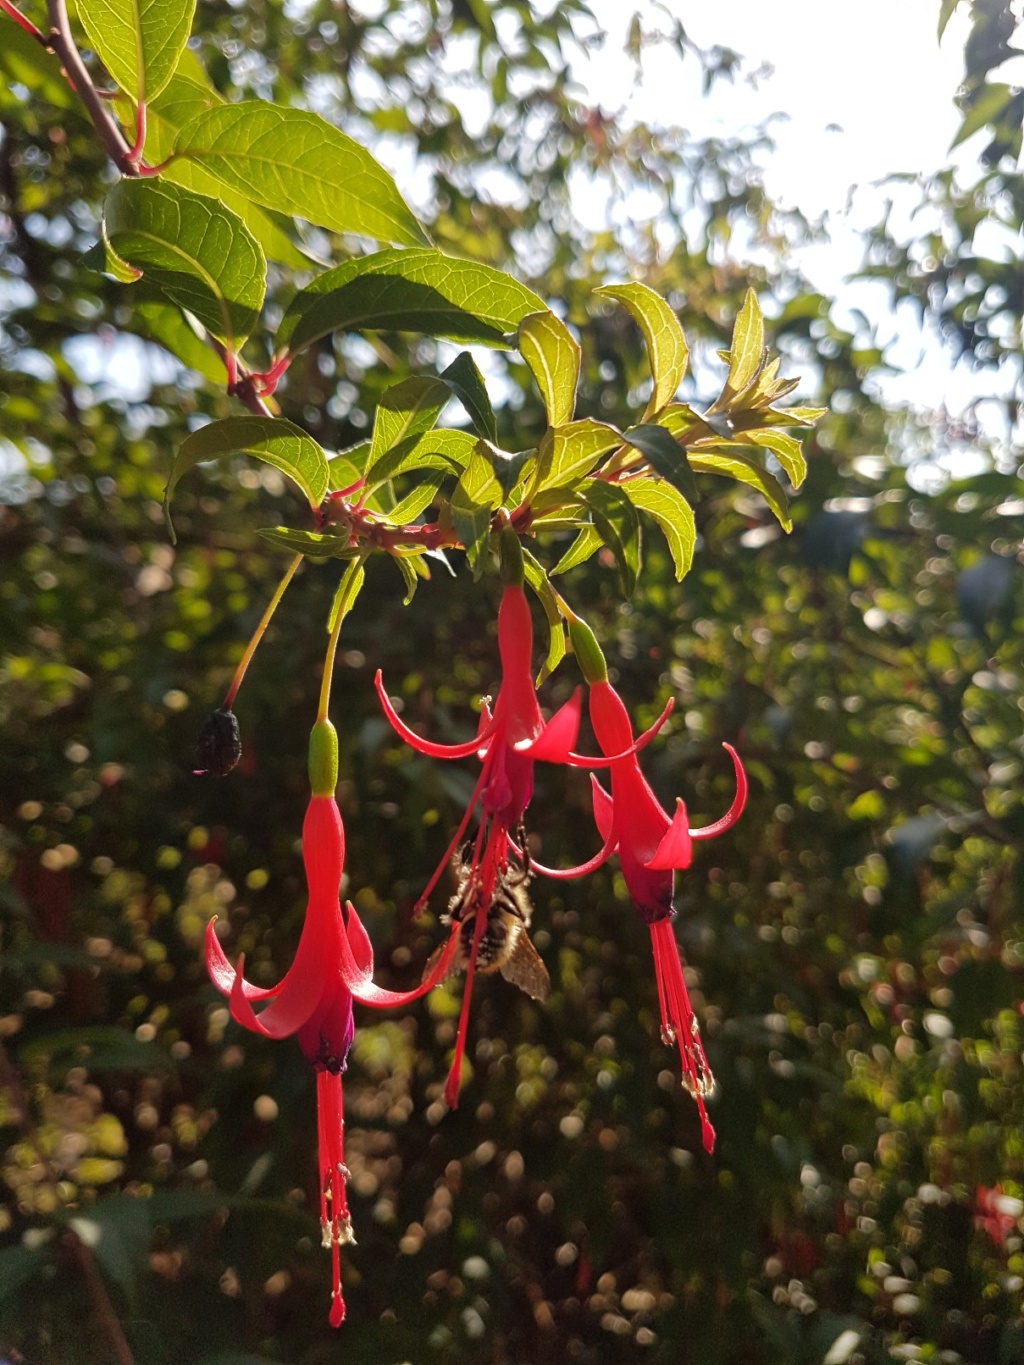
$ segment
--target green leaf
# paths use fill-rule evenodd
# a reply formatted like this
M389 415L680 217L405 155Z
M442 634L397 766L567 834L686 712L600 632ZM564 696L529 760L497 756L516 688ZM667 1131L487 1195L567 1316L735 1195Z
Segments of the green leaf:
M666 300L647 286L638 282L600 287L594 292L599 296L613 298L620 302L640 328L648 351L653 381L653 390L644 415L644 421L656 414L672 400L685 375L688 362L688 347L677 316Z
M162 346L184 365L202 375L220 388L226 387L227 372L223 362L210 345L199 336L188 320L176 306L161 299L137 302L131 313L130 329Z
M696 502L699 495L687 452L665 428L654 424L643 424L626 430L621 439L640 452L651 467L674 487L690 502Z
M299 553L315 559L337 558L344 559L354 558L359 550L351 545L349 533L314 532L283 526L265 528L257 528L256 534L276 548L284 549L293 554Z
M961 0L942 0L938 22L938 30L937 34L938 40L941 43L946 27L956 8Z
M525 577L541 603L549 628L549 643L546 657L536 679L536 686L540 685L559 663L566 653L566 641L564 623L555 592L543 567L524 546L522 550Z
M423 376L411 376L385 390L376 408L367 473L369 478L375 465L390 451L402 442L425 433L434 427L443 408L450 399L450 390L440 379Z
M44 1246L37 1246L30 1249L21 1244L0 1249L0 1304L32 1280L41 1270L52 1254L52 1248Z
M132 1032L113 1026L96 1024L63 1029L34 1038L19 1049L19 1061L24 1065L34 1065L45 1060L65 1069L71 1064L88 1066L89 1071L164 1072L172 1069L172 1063L166 1052L154 1043L139 1041Z
M421 480L414 489L407 494L388 511L388 519L394 524L410 523L436 500L438 491L443 481L443 475L428 472Z
M753 289L748 288L740 311L735 321L729 358L729 369L727 379L720 396L708 410L709 414L727 410L734 398L744 389L755 380L765 361L764 327L763 318L756 294Z
M497 445L497 424L491 403L480 371L469 352L464 351L441 373L440 378L465 407L477 435Z
M494 473L488 448L484 442L477 442L473 454L454 491L451 501L452 520L475 576L479 576L482 555L487 543L493 511L500 506L502 499L501 487Z
M981 89L968 111L950 145L950 152L975 133L990 124L998 124L1002 113L1014 97L1014 92L1008 85L999 83L986 83Z
M196 0L77 0L77 12L91 44L116 83L136 102L145 103L157 96L171 78L191 31Z
M777 479L755 462L739 443L729 443L723 442L712 449L691 449L689 456L691 466L694 471L718 474L733 478L757 489L763 496L779 522L787 532L792 529L786 496Z
M794 489L799 488L805 479L807 471L807 464L800 441L780 431L772 429L750 429L743 432L744 441L748 440L756 445L770 450L786 473Z
M544 307L541 299L509 276L486 265L447 256L434 249L415 249L406 251L388 250L357 258L320 275L291 301L277 334L278 353L295 352L336 330L394 330L426 333L437 338L510 348L509 335L524 317Z
M551 571L552 576L564 573L591 557L603 544L602 536L595 525L587 524L582 527L573 543Z
M532 372L542 395L550 427L562 426L572 420L581 365L581 350L565 324L546 308L523 319L518 326L518 349Z
M414 566L415 562L411 557L393 556L392 558L399 570L405 583L406 593L403 599L403 604L407 606L412 602L419 583L419 577Z
M479 443L486 448L496 477L502 490L503 500L507 501L513 491L521 480L524 469L537 453L532 449L513 453L504 451L487 442Z
M418 469L430 469L448 472L458 472L469 464L478 441L471 433L454 429L431 430L420 437L401 442L379 460L368 478L367 489L371 491L395 476Z
M146 1199L125 1194L113 1195L77 1212L68 1219L68 1224L95 1256L103 1270L132 1301L148 1268L148 1257L151 1229Z
M333 633L340 613L342 620L352 609L365 581L364 561L362 555L348 565L343 573L333 600L327 625L328 632Z
M328 462L328 491L339 491L349 487L363 477L370 450L370 441L367 439L343 450L331 457Z
M400 195L392 178L363 147L315 114L258 101L246 101L239 104L223 105L198 115L181 129L175 142L175 154L202 165L207 172L260 205L306 219L322 227L400 245L421 246L430 240Z
M253 415L227 418L209 423L186 438L176 454L165 494L165 513L173 540L169 508L174 489L183 475L200 463L236 453L243 453L271 465L287 475L297 484L314 508L321 502L328 489L328 469L326 457L320 446L300 428L284 419Z
M639 518L633 505L620 487L596 481L581 489L581 495L591 509L595 527L604 543L613 552L620 575L624 594L627 598L632 596L640 566L641 539Z
M634 506L652 517L664 534L672 557L677 581L681 581L692 567L696 538L696 529L693 511L687 501L672 485L664 481L641 478L628 481L620 486Z
M142 270L148 279L180 307L189 310L208 331L235 354L258 320L265 292L266 264L261 248L239 218L217 201L164 181L124 180L111 189L105 204L105 232L116 254L130 265Z
M602 456L623 444L623 437L615 428L588 418L549 429L542 439L538 454L538 469L529 495L531 499L539 492L548 488L567 486L590 473Z
M184 125L200 114L224 103L195 54L186 48L168 85L148 107L144 156L150 165L162 164L172 155L177 134ZM300 270L309 268L310 262L297 248L272 215L253 204L246 195L230 188L204 170L201 165L186 160L173 160L163 169L162 178L218 200L241 218L263 249L267 258ZM131 102L121 96L114 101L114 109L124 125L130 128L134 117Z

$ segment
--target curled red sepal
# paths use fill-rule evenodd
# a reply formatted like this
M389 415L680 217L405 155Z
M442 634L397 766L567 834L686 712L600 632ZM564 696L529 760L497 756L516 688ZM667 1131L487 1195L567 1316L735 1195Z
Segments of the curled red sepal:
M205 931L205 964L212 982L223 995L230 996L236 981L236 968L231 965L225 954L215 931L218 916L214 915L208 922ZM261 1001L272 997L279 992L274 988L267 989L254 986L242 979L241 988L245 998L251 1001Z
M683 870L691 867L693 852L692 848L693 840L692 833L688 827L688 819L686 807L682 798L677 798L676 809L668 830L660 842L653 856L646 861L646 867L652 870Z
M277 997L257 1016L245 994L244 969L244 954L240 954L229 999L231 1017L242 1026L267 1038L280 1039L297 1032L308 1020L320 1002L317 995L289 973L282 982Z
M568 868L552 868L539 863L531 856L529 862L530 869L550 878L561 880L573 879L588 875L600 868L616 850L618 846L618 833L612 829L610 818L604 826L598 820L599 830L605 842L599 852L584 863ZM594 796L595 819L600 798L604 797L610 808L611 800L592 776L592 785L596 790ZM509 835L508 840L510 848L521 855L522 851Z
M568 754L563 761L569 766L587 768L605 767L635 755L647 746L663 727L674 708L674 699L669 699L656 721L635 740L628 748L617 754L594 757L572 753Z
M491 723L473 739L457 745L446 745L427 740L418 735L402 722L390 701L383 684L382 673L379 669L375 676L375 686L387 719L400 738L411 747L424 755L441 759L455 759L468 757L478 752L495 729L495 722L492 717Z
M732 804L724 816L712 824L689 832L693 840L703 840L712 838L728 830L739 818L745 807L748 791L748 783L744 768L737 752L730 744L723 742L723 746L729 754L733 763L737 789Z
M577 687L570 698L545 724L542 733L524 750L531 759L555 763L567 763L579 730L582 701L582 687Z
M368 935L351 902L346 902L346 908L348 917L346 931L340 938L339 973L352 996L363 1003L382 1008L404 1006L428 993L447 975L458 943L457 926L434 966L417 988L403 992L385 990L372 982L373 954Z

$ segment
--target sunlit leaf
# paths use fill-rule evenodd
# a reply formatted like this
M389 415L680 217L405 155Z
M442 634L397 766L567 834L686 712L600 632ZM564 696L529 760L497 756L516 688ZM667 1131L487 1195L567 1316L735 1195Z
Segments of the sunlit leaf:
M644 415L645 421L656 414L672 400L685 375L688 362L688 347L678 318L668 302L647 286L637 281L623 284L604 286L594 291L599 296L613 298L622 304L640 328L647 348L653 380L653 390Z
M574 542L556 564L551 572L552 576L559 575L585 561L601 548L603 541L601 534L594 524L586 524L580 530Z
M186 124L175 139L175 155L200 164L207 172L264 207L291 214L334 231L360 234L383 242L412 246L425 245L429 238L400 195L392 178L363 147L314 113L257 101L247 101L207 110Z
M738 443L722 443L712 450L692 449L689 454L691 468L698 473L713 473L723 475L744 483L758 490L763 496L779 522L786 531L790 530L792 525L789 515L787 498L778 480L761 466Z
M440 378L463 404L478 436L496 445L498 440L496 418L481 373L470 353L464 351L441 373Z
M121 180L108 194L104 208L105 233L118 257L140 270L176 304L190 312L231 351L237 351L258 321L265 291L266 265L262 250L240 219L217 201L165 181Z
M799 488L805 479L807 471L807 463L800 442L795 438L777 430L752 429L743 431L744 439L771 451L785 471L794 489Z
M523 318L518 327L518 348L534 376L543 399L550 427L560 426L572 421L581 362L580 348L564 323L548 309Z
M544 610L549 632L548 652L536 679L538 686L557 666L566 653L566 640L564 623L554 590L543 567L524 546L523 555L525 578L537 596Z
M440 379L424 376L412 376L385 390L376 408L367 473L372 473L374 466L385 454L401 442L417 437L434 427L443 408L450 399L449 389Z
M763 319L757 296L753 289L748 288L741 308L735 320L731 347L728 354L729 368L727 379L720 396L707 412L712 413L727 410L734 398L753 382L765 361L764 327Z
M486 445L482 442L478 442L453 494L451 501L451 512L453 524L466 552L471 567L477 574L481 567L480 559L487 542L493 512L500 506L502 498L501 487L495 475Z
M624 438L616 429L588 418L549 429L544 434L538 452L537 472L530 490L530 500L539 492L549 488L568 486L591 472L602 457L622 444Z
M241 452L275 467L292 479L306 496L312 508L318 506L328 489L328 469L326 456L320 446L300 428L287 420L253 415L227 418L207 424L186 438L176 454L165 494L165 512L172 535L169 508L174 489L183 475L200 463Z
M631 479L622 485L623 490L634 506L650 515L665 535L674 565L676 579L681 580L691 569L696 540L696 526L692 509L684 497L670 484L664 481L643 478Z
M384 330L423 332L439 338L508 348L513 344L510 336L524 317L543 308L543 301L508 275L487 266L447 256L433 249L415 249L406 251L388 250L353 259L317 277L291 301L277 334L278 351L295 352L333 331Z
M350 543L351 538L348 533L332 532L312 532L290 527L281 526L266 528L258 528L256 534L274 547L286 550L293 554L300 553L311 558L352 558L359 552Z
M135 101L146 102L158 95L171 78L190 33L195 9L195 0L77 0L76 11L92 46L117 84Z

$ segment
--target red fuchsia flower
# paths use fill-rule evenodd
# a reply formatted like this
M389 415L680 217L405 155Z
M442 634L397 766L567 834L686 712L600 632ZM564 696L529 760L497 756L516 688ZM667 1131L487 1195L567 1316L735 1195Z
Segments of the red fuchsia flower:
M464 815L446 853L420 899L424 903L462 841L478 801L482 815L464 876L471 900L453 925L448 947L452 950L472 914L473 931L454 1055L443 1096L449 1107L457 1107L470 1003L480 942L488 922L488 911L509 870L509 846L520 848L512 837L518 831L532 793L534 762L572 763L581 707L580 689L545 723L538 704L532 673L533 628L529 605L524 591L522 555L517 535L507 530L501 541L503 592L498 613L498 644L503 676L492 711L484 704L476 739L457 745L443 745L422 738L400 720L386 693L380 671L375 682L386 717L403 740L419 752L434 758L455 759L477 755L481 762L481 772Z
M703 1101L715 1088L688 995L678 946L672 929L674 872L691 867L694 842L711 838L728 830L742 814L748 793L745 772L734 748L724 745L733 762L737 788L730 810L719 820L701 829L689 829L685 803L679 798L672 818L664 811L640 770L630 719L622 700L608 681L606 664L593 634L581 620L570 623L570 633L577 658L589 685L589 713L598 744L609 760L611 794L592 776L594 818L604 842L598 854L586 864L571 869L537 869L555 877L579 876L596 869L613 853L618 853L623 878L637 914L650 929L664 1043L679 1045L683 1082L698 1104L704 1149L711 1152L715 1135Z
M347 1201L342 1078L354 1033L353 998L378 1006L404 1005L433 987L449 963L443 958L417 990L401 993L382 990L372 983L373 959L369 939L353 907L349 903L347 926L339 902L345 852L344 829L334 795L338 770L337 735L329 721L317 722L310 742L310 777L313 791L303 825L302 846L309 893L306 916L293 963L282 980L271 988L258 988L244 979L244 954L232 969L215 933L216 918L207 923L205 954L207 969L215 986L229 998L232 1017L242 1026L265 1037L277 1039L294 1034L303 1054L316 1074L317 1090L320 1209L323 1245L332 1253L332 1298L329 1322L338 1327L346 1315L340 1276L340 1246L354 1240ZM258 1015L253 1005L268 1002Z

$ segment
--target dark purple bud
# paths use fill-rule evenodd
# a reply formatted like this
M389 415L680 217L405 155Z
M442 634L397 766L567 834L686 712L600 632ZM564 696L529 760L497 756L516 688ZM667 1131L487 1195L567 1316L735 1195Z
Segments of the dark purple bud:
M220 777L227 775L239 762L242 750L237 716L229 709L217 709L210 714L204 724L197 741L194 774L199 775L211 774Z

